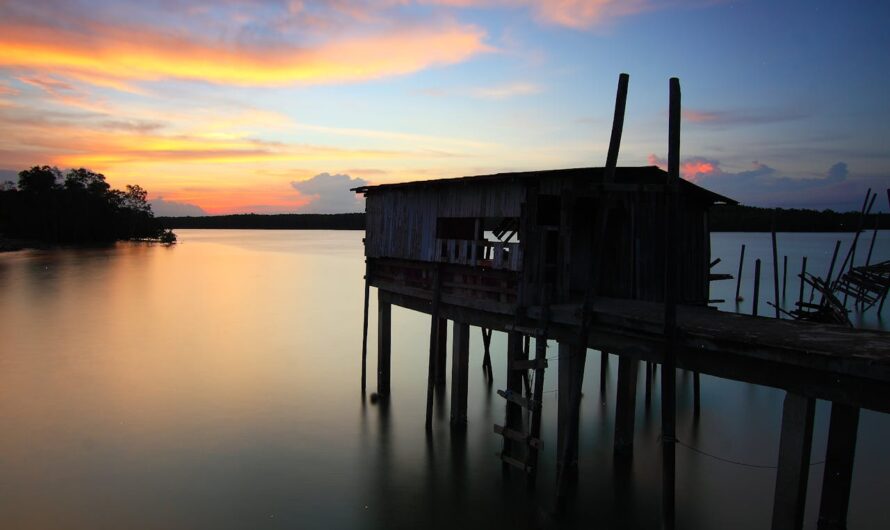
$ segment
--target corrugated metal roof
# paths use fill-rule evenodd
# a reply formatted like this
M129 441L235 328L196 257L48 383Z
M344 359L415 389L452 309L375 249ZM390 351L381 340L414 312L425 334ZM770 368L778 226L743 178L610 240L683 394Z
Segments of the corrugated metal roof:
M523 181L539 179L582 179L592 184L603 183L604 167L590 167L520 172L501 173L453 178L426 180L358 187L351 190L357 193L374 193L397 189L457 186L480 183L497 183L503 181ZM618 184L664 184L668 173L656 166L640 166L638 167L616 167L614 182ZM710 191L680 178L682 191L702 195L705 199L715 203L737 204L737 201Z

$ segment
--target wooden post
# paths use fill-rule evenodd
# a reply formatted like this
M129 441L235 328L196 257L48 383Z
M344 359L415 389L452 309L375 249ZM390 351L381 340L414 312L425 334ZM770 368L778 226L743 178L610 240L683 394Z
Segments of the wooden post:
M425 427L427 431L432 431L432 422L433 400L436 376L437 354L439 342L437 337L439 328L439 311L441 278L438 264L431 270L431 278L430 287L433 292L431 311L431 317L429 347L428 382Z
M469 349L469 324L453 321L452 377L451 398L451 424L453 428L462 429L466 427L467 419L468 379Z
M755 262L754 287L753 301L752 306L752 315L757 317L758 313L759 294L760 282L760 275L761 263L760 259L756 259Z
M826 287L830 288L832 281L833 272L838 254L841 245L841 241L837 239L833 255L826 278L825 283ZM825 297L824 294L820 300L820 305L824 304L824 299ZM815 290L815 283L813 288ZM812 298L812 292L811 295Z
M557 464L560 480L577 468L580 405L586 349L574 344L560 342L558 348L558 400L557 423Z
M700 414L700 374L697 372L693 372L693 412L695 417L698 417Z
M742 244L737 277L737 283L735 299L737 302L740 301L740 289L743 269L745 250L745 246L746 245Z
M786 392L783 409L782 424L774 498L772 530L798 530L802 528L810 463L815 404L813 399Z
M607 351L603 350L600 357L601 361L600 372L600 391L601 395L605 395L606 385L606 381L607 383L609 369L608 368L609 354Z
M805 285L804 279L806 274L807 258L805 255L802 259L802 266L800 276L800 280L799 295L798 304L799 308L802 305Z
M447 363L447 334L448 320L444 318L438 318L437 343L436 370L436 384L443 386L446 384Z
M827 446L818 524L818 530L845 530L848 510L859 418L859 408L835 402L832 405Z
M635 413L635 403L637 383L638 361L627 357L619 357L618 371L614 442L614 451L617 456L630 456L633 452Z
M491 375L492 371L490 355L490 346L492 334L492 330L482 327L484 328L480 328L482 335L483 344L484 352L484 356L482 365L484 370L488 369L488 374Z
M390 394L391 343L391 303L378 300L378 354L377 391L378 395L384 397Z
M651 401L651 392L653 369L653 363L649 361L646 361L645 366L645 405L648 411Z
M786 295L787 280L788 260L788 256L784 254L783 261L783 272L782 276L783 280L782 285L782 299L784 303Z
M774 283L774 300L775 316L778 320L781 316L780 313L779 285L778 264L778 260L777 245L775 227L775 220L773 220L773 225L771 234L772 236L773 271Z
M665 316L664 320L665 348L662 372L662 460L663 466L662 481L662 527L668 530L675 528L675 493L676 365L676 313L678 273L677 253L678 233L678 208L677 191L679 182L681 105L681 95L679 79L671 77L670 82L669 117L668 184L666 188L665 245L665 289L664 300Z
M622 135L627 95L629 79L629 75L625 73L620 73L616 97L616 101L611 134L604 174L604 182L612 182L614 178L615 169L617 165L617 159Z
M364 288L363 321L362 363L361 366L361 390L363 394L366 389L367 355L367 347L369 316L369 302L370 280L369 265L366 258L366 266Z

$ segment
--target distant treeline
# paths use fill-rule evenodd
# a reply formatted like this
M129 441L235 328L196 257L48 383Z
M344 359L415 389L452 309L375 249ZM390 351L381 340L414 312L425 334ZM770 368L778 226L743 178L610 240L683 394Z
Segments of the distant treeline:
M763 208L737 205L718 205L710 209L710 230L716 232L768 232L772 230L774 219L776 232L820 232L853 231L860 225L860 212L836 212L829 210L822 211L802 209ZM881 230L890 228L890 215L877 215ZM874 229L876 215L866 216L863 229Z
M365 213L345 213L343 214L279 214L271 215L249 214L191 217L157 217L158 221L165 227L170 229L185 228L216 229L322 229L345 230L364 230L365 224Z
M717 232L727 231L766 232L771 230L775 210L776 231L795 232L853 231L859 222L859 212L838 213L828 210L824 211L793 209L775 209L741 206L729 206L722 205L711 208L711 230ZM313 229L364 230L365 218L363 213L343 214L283 214L271 215L249 214L193 217L157 217L158 221L167 228L236 229ZM881 229L890 229L890 215L884 215L880 217ZM875 215L866 216L864 227L869 230L874 227Z
M84 169L71 169L64 175L56 167L35 167L19 172L19 183L7 182L0 185L0 234L5 238L52 244L96 244L128 239L147 239L173 242L176 236L163 229L154 217L147 201L147 192L138 185L128 185L125 190L112 189L103 175Z

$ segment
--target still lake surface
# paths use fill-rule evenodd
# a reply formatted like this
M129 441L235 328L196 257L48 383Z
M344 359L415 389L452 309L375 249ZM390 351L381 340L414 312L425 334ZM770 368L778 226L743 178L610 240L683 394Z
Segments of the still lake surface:
M504 477L497 456L501 443L491 426L504 420L504 404L494 391L504 387L506 336L497 332L492 340L493 385L483 377L481 333L472 328L468 431L464 436L450 433L447 391L437 403L433 435L425 436L424 423L429 317L394 307L392 397L387 405L362 398L359 385L363 284L362 232L179 230L179 245L120 244L111 248L0 253L0 529L456 528L521 528L556 525L550 516L555 478L556 363L547 371L539 486L531 493L516 473ZM588 352L581 413L580 478L561 527L658 528L660 509L659 389L655 385L651 407L644 406L642 373L638 390L635 454L629 471L612 464L612 440L617 359L612 357L604 393L600 393L599 352ZM678 371L678 439L721 458L757 465L776 464L783 391L701 376L702 416L692 418L692 377ZM767 528L771 517L775 470L730 464L677 446L677 528ZM864 410L861 416L849 516L850 529L890 529L890 416ZM747 243L741 310L749 313L754 257L763 259L760 314L773 314L770 234L713 234L712 256L724 259L713 271L736 274L740 243ZM779 234L780 256L789 255L788 306L796 299L801 255L809 256L808 270L824 277L836 239L842 240L841 260L852 238L849 234ZM811 466L805 527L815 529L823 465ZM829 404L818 401L812 461L824 459ZM369 359L369 391L375 387L376 300L372 289ZM711 298L726 298L720 308L734 311L735 280L714 283ZM890 259L890 232L879 232L871 262ZM852 315L859 326L888 329L889 307L884 317ZM861 239L856 264L863 262L872 234L867 231Z

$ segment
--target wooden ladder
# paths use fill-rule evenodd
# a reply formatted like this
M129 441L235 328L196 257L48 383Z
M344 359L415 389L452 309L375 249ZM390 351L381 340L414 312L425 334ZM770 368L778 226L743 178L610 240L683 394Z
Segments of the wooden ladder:
M542 446L540 438L543 394L544 376L548 363L546 356L547 344L547 326L549 318L549 306L545 305L536 328L512 326L508 329L517 336L535 336L535 359L518 358L523 349L518 338L512 341L508 355L508 390L498 390L497 394L507 401L507 409L505 425L494 424L494 432L504 438L504 445L500 457L504 464L522 470L533 480L537 470L538 453ZM522 393L523 376L527 376L531 370L534 374L534 382L530 392ZM522 409L531 413L527 426L523 420Z

